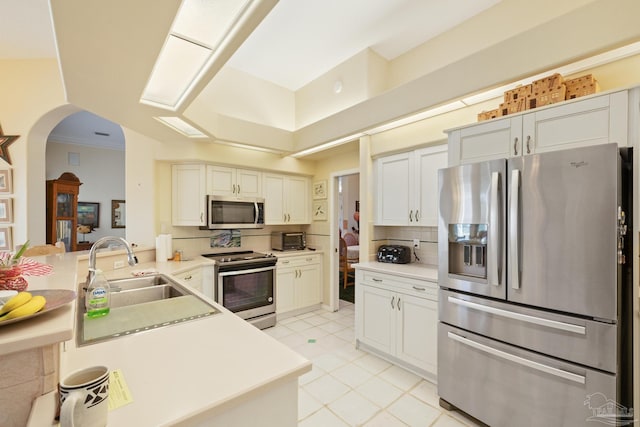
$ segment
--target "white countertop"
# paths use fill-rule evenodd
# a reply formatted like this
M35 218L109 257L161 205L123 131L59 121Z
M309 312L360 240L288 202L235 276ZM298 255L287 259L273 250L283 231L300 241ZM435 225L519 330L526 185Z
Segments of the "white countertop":
M438 282L438 270L437 266L417 263L399 264L386 263L374 261L367 262L361 262L352 265L357 269L359 269L391 274L415 279L424 280L436 283Z
M0 354L7 353L64 341L60 357L60 377L87 366L103 364L112 369L120 369L133 397L134 402L109 412L109 426L133 425L140 426L172 425L196 416L208 418L222 410L226 403L243 401L254 393L296 378L311 369L311 363L303 357L212 301L208 300L222 312L212 316L78 348L75 341L75 304L71 303L60 309L0 329ZM85 279L76 277L76 254L68 253L38 259L54 265L54 273L48 276L29 278L29 289L73 289ZM212 262L205 258L197 257L189 261L177 262L145 263L105 273L108 278L129 277L134 270L156 269L160 273L174 274Z
M282 251L273 250L270 252L278 258L283 258L295 256L308 255L321 254L324 252L321 250L315 250L306 249L302 250Z

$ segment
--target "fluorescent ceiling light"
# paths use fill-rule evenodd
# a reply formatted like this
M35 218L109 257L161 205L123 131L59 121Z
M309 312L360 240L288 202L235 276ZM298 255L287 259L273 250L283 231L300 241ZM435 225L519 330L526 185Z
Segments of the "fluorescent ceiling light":
M232 33L253 0L183 0L172 26L139 102L175 111L200 79L216 60L219 49L223 46L225 41Z
M308 155L331 148L354 140L359 138L365 135L364 133L357 133L352 135L351 135L335 140L326 143L307 149L301 151L296 153L290 154L290 156L295 158L302 157Z
M176 131L190 138L208 138L208 135L205 134L179 117L171 116L166 116L162 117L153 117L157 120Z

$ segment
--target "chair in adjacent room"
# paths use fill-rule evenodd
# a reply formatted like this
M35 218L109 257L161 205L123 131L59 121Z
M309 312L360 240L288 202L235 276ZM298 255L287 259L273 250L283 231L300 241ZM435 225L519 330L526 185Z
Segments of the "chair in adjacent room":
M347 246L346 242L344 238L340 238L339 259L339 270L342 274L343 282L343 286L346 290L349 282L349 278L350 274L353 279L352 285L355 281L355 268L351 265L353 261L349 260L347 253Z
M65 249L52 245L38 245L27 248L22 256L32 256L49 255L61 253L65 253Z

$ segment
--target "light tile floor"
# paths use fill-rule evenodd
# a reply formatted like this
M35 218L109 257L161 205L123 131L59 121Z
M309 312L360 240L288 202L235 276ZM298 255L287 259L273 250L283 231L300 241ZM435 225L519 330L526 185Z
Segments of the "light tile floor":
M282 320L274 327L264 331L306 357L313 362L313 370L299 378L299 398L298 405L299 427L332 427L355 426L378 427L412 426L455 427L478 426L474 422L456 411L449 412L439 406L436 386L414 374L366 352L355 349L354 316L354 305L340 300L340 309L335 313L319 310Z

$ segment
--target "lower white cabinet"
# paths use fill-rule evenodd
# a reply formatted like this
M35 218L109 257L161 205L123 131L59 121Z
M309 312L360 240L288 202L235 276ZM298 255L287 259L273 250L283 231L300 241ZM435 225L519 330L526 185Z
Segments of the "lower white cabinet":
M181 280L190 287L204 294L208 297L214 299L213 291L214 269L213 265L204 265L206 266L201 266L172 275L177 279Z
M315 254L313 255L308 255L285 257L279 257L276 268L276 312L280 315L288 312L297 311L307 308L312 308L316 306L321 302L322 266L321 254Z
M435 379L437 372L437 331L438 317L437 284L432 282L395 276L356 268L356 342L358 347L375 353L430 379Z

